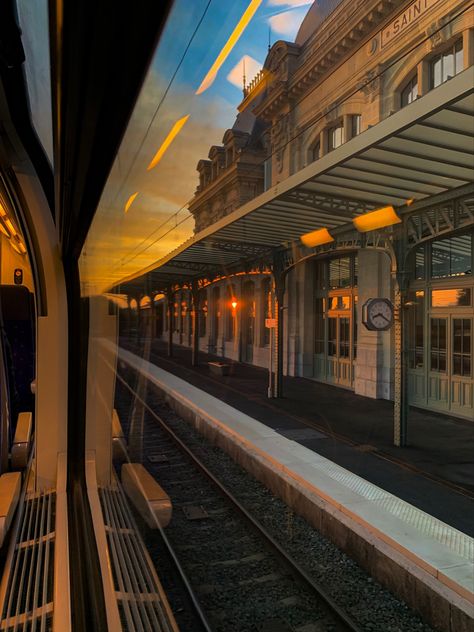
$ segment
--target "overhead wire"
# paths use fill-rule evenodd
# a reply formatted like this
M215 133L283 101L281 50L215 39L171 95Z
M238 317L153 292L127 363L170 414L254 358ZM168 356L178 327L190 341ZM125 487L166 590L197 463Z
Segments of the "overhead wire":
M388 66L365 81L365 83L361 83L344 99L347 100L356 94L362 89L384 75L384 73L422 45L435 34L443 29L447 25L474 6L474 3L471 3L432 32L421 41L414 45L407 51L393 59ZM145 243L162 227L181 212L186 209L190 202L190 200L177 211L171 215L145 238L135 248L126 259L122 260L124 265L134 260L144 252L154 245L170 232L169 230L163 235L154 240L143 249L138 252L134 252ZM271 152L268 157L256 164L262 165L279 151L285 148L309 129L315 126L331 112L337 109L340 104L338 103L307 125L302 127L299 131L284 143ZM304 99L319 88L319 84L305 94L300 100L295 102L292 108L286 113L284 118L289 116ZM191 216L187 216L182 222L177 223L175 227L180 225ZM354 52L358 52L362 48L363 44Z

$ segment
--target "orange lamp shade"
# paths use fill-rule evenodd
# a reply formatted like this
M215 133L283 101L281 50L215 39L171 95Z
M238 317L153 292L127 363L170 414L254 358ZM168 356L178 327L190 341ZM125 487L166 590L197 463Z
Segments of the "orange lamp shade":
M367 232L396 224L401 223L401 219L397 214L392 206L388 206L383 208L363 214L354 218L353 223L356 229L360 232Z
M329 232L327 228L322 228L303 235L300 238L303 244L308 247L313 247L324 244L334 241L334 239Z

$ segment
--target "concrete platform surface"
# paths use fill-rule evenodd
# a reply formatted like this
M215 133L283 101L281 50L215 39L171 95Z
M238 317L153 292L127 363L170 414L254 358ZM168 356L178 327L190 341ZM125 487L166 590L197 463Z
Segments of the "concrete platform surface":
M409 446L402 448L393 447L392 415L393 407L392 402L358 396L350 391L304 378L284 378L284 398L278 399L267 399L268 373L265 369L233 362L228 376L211 376L207 362L217 357L199 353L200 365L192 368L190 349L175 345L172 358L166 357L166 344L155 340L151 343L150 361L261 422L278 433L312 450L444 522L469 535L474 537L474 423L418 409L410 409L408 431ZM136 344L126 346L136 351Z
M205 424L244 449L249 459L258 460L313 502L316 510L331 514L341 524L357 533L358 537L370 543L370 551L381 551L405 571L414 576L432 591L449 603L453 603L471 616L474 599L474 539L393 494L330 460L313 449L291 439L199 388L122 348L119 358L139 371L177 405L177 410L186 410L197 425Z

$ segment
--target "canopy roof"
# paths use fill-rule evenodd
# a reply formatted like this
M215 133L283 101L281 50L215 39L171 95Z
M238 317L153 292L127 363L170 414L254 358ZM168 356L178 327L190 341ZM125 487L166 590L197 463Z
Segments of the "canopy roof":
M217 274L229 268L268 255L273 249L288 246L303 234L324 227L329 229L346 225L351 230L353 217L369 210L390 205L397 207L404 206L408 200L423 200L467 185L474 180L474 91L470 68L333 151L322 157L197 234L154 265L120 284L120 291L127 292L146 286L152 291L161 291L173 283L181 283L206 274Z

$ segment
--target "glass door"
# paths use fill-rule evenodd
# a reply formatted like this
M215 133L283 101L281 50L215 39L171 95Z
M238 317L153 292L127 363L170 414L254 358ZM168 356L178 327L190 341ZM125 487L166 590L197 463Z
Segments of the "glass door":
M470 417L474 415L473 393L474 389L472 360L473 348L472 336L473 324L473 318L449 314L442 317L431 317L430 322L428 394L428 404L434 408Z
M451 411L465 415L470 413L471 418L474 418L474 407L473 398L474 392L472 359L473 349L472 335L473 325L473 318L457 318L451 317L451 373L450 396L450 407Z

